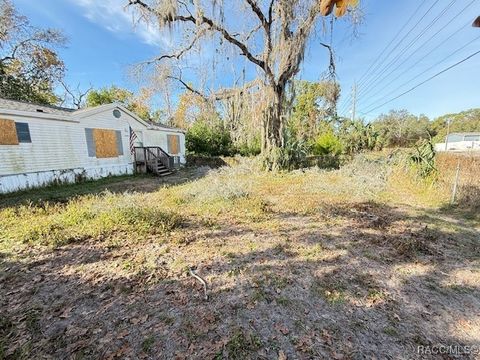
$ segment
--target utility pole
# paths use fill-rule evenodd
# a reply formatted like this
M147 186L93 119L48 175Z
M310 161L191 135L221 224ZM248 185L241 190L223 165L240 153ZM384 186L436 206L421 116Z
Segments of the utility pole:
M356 113L357 97L357 85L355 81L352 88L352 122L354 122L356 117Z

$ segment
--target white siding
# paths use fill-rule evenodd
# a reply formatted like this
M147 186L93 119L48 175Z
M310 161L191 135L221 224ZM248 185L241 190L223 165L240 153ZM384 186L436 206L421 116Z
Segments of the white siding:
M0 193L4 193L54 184L67 183L72 183L87 179L99 179L107 176L133 174L133 169L131 165L115 165L113 166L105 166L93 168L75 168L59 170L36 172L13 175L0 176Z
M167 135L179 135L180 154L169 154L172 155L179 155L181 163L185 163L185 135L182 133L170 131L166 130L167 131L152 130L148 130L144 132L144 146L157 146L161 147L164 151L168 152L168 144Z
M139 131L147 128L127 114L123 112L121 118L118 119L114 117L112 111L107 111L90 115L84 118L79 119L83 134L85 128L91 128L108 129L121 131L124 155L117 158L98 159L96 158L88 158L88 165L93 166L106 166L118 164L129 164L133 166L133 159L129 149L129 128L130 126L135 130ZM85 134L84 136L84 142L85 154L87 154L87 148Z
M57 170L80 166L82 153L74 149L82 149L84 140L81 136L80 127L75 123L71 122L21 117L4 116L2 117L21 122L28 123L32 142L30 143L21 143L18 145L0 146L0 175L27 173L48 170Z
M103 111L84 111L70 117L73 121L63 121L58 119L36 118L35 114L27 115L16 115L1 114L1 117L19 122L28 123L32 142L15 145L0 145L0 193L40 186L57 182L73 182L83 178L95 179L110 175L128 174L133 173L133 160L129 147L129 131L130 127L142 137L145 146L159 146L167 151L167 133L180 135L180 144L182 156L184 162L185 140L184 134L176 132L165 132L157 130L147 130L146 126L124 111L119 119L115 118L111 108ZM99 159L88 156L87 142L84 128L93 128L117 130L121 132L124 155L114 158Z
M133 163L129 150L129 131L126 113L120 120L106 114L98 114L82 119L78 122L71 122L45 119L14 117L8 117L17 122L25 122L29 124L32 142L8 146L0 146L0 175L5 175L78 168L93 168L105 166L126 165ZM118 130L122 132L124 155L114 158L98 159L94 157L89 157L86 143L85 128L96 128Z

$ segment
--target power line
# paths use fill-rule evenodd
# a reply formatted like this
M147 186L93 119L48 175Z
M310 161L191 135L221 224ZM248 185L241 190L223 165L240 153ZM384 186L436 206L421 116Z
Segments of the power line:
M440 0L436 0L427 10L413 26L401 39L396 45L387 55L384 60L386 62L390 57L399 47L408 37L421 23L427 16L434 7L438 4ZM363 87L364 86L371 81L371 77L370 79L366 79L362 82L361 86ZM382 66L378 66L374 71L374 73L379 68L383 68ZM379 65L384 65L385 64L381 64Z
M394 68L390 71L378 81L380 83L387 79L388 77L396 71L403 65L411 59L411 55L417 53L419 49L421 49L444 30L455 20L469 7L478 0L473 0L462 9L461 11L439 30L436 32L427 40L410 53L410 56L406 56L405 60L401 62L398 66ZM376 92L373 96L378 94L401 76L407 72L416 65L422 60L450 39L455 35L466 27L470 25L470 20L466 25L457 30L451 35L423 57L413 65L406 71L402 73L383 87L383 88ZM364 97L372 91L376 87L371 87L370 89L363 93Z
M362 82L385 53L395 41L407 27L416 15L427 1L428 0L423 0L399 31L394 37L381 52L376 59L359 79L360 85L364 84ZM399 44L406 38L427 14L440 0L437 0L429 9L424 15L414 26L407 34L407 35L403 37ZM348 104L351 98L351 93L346 103L348 108ZM389 53L386 58L387 60L391 53Z
M391 66L395 65L410 48L422 37L426 34L441 17L447 13L447 12L453 5L457 0L452 0L442 11L439 15L438 15L422 30L420 32L406 47L404 47L396 57L386 65L384 67L379 74L368 82L360 92L360 96L364 94L376 85L383 74L385 74Z
M387 83L387 84L374 94L370 97L374 97L382 92L390 85L400 78L400 77L404 75L416 67L419 63L430 55L443 45L449 40L459 33L460 31L469 26L470 26L470 21L469 21L466 26L463 26L456 31L427 53L408 68L393 79Z
M477 55L480 54L480 51L478 51L458 62L439 72L425 80L399 95L388 101L387 101L380 105L366 112L365 112L361 114L366 115L396 100L413 91L419 87L432 80L446 72L458 66L472 58Z
M354 84L353 89L353 99L352 116L352 122L354 122L356 117L356 113L357 99L357 88L356 84Z
M367 108L371 108L373 106L377 103L388 97L395 92L416 79L420 76L435 68L436 67L447 60L461 51L471 44L480 39L480 35L464 45L457 49L446 57L441 60L428 68L417 75L413 77L387 94L382 98L370 104Z
M375 66L377 62L384 54L395 41L401 34L403 31L413 19L418 12L426 2L428 0L423 0L413 13L408 20L394 37L382 51L375 60L366 71L360 78L358 81L361 82L368 74L371 69Z

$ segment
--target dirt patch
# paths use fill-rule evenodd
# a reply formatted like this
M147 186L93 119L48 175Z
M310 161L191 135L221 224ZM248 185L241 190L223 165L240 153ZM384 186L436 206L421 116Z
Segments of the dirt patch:
M369 358L414 359L436 358L417 354L418 347L439 345L478 346L480 342L479 232L461 216L440 214L434 209L425 209L364 199L360 201L322 201L325 195L310 186L322 174L256 175L237 171L236 176L218 170L222 192L214 187L209 168L200 168L191 173L178 173L170 185L157 178L127 179L117 191L138 191L138 195L120 194L95 198L95 208L109 205L116 209L125 205L170 207L183 215L181 223L161 233L146 231L141 236L120 221L104 237L83 239L55 248L17 243L0 251L0 358L175 359L362 359ZM84 214L70 203L59 207L60 220L66 225ZM46 204L42 207L22 208L33 220L57 209ZM293 195L287 191L294 186L299 199L317 196L306 206L289 206ZM191 267L208 283L208 301L204 300L202 283L188 274ZM17 208L3 210L14 221ZM0 223L14 235L11 223Z
M423 242L438 234L411 234L408 225L414 226L418 219L395 224L396 214L383 207L382 214L389 219L388 232L383 221L369 234L347 232L346 228L365 227L363 212L371 214L373 205L356 205L342 209L353 218L342 215L342 220L335 226L319 222L320 218L301 216L295 219L296 228L277 232L243 230L227 223L215 230L205 228L183 229L196 239L190 244L156 243L155 239L138 244L130 243L112 247L106 243L90 242L62 247L55 251L37 249L2 258L1 275L2 322L1 327L3 357L7 358L28 357L61 357L65 355L88 358L225 358L232 359L255 358L356 358L360 355L370 357L386 354L393 358L415 358L417 345L440 344L470 345L479 340L479 319L474 315L480 306L480 290L472 277L478 270L466 271L474 265L461 255L470 245L459 237L453 242L445 242L443 237L436 237L437 245L449 249L441 256L433 251L424 251L423 245L404 243L414 248L414 258L379 257L390 240L394 249L399 238L405 237ZM204 301L202 285L187 274L186 267L195 265L209 284L209 301ZM416 263L433 265L421 273L413 271ZM375 233L386 238L382 244L371 240ZM450 325L463 322L462 331L454 331ZM468 321L462 320L466 314L473 314ZM287 226L289 219L277 218ZM397 251L412 252L401 247Z

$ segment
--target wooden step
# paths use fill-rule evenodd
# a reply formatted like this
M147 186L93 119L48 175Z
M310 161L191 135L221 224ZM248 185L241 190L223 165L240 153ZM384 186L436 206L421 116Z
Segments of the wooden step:
M164 173L170 173L172 172L168 169L163 169L155 171L159 174Z
M165 176L171 175L173 172L167 167L159 160L155 161L154 159L153 161L149 161L149 164L148 164L151 171L155 173L157 175L162 177Z

